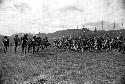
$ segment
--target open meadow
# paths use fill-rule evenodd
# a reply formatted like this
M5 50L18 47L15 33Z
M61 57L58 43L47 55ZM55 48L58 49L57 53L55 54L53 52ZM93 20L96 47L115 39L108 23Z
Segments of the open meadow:
M28 53L25 55L21 53L20 49L18 49L18 53L14 54L14 49L15 48L11 47L6 55L4 54L2 49L0 49L0 65L1 67L0 82L4 84L125 84L124 82L125 80L125 55L113 51L96 53L94 52L88 52L86 51L82 52L64 51L60 51L56 49L51 48L51 49L44 50L40 50L40 52L36 54Z

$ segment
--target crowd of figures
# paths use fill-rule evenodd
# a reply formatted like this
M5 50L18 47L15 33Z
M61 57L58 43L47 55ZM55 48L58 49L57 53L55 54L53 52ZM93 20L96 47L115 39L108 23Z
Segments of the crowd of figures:
M41 49L45 49L49 46L50 48L54 43L54 47L58 48L60 50L68 50L77 51L81 51L83 52L84 50L97 52L100 51L105 51L114 50L114 49L118 51L119 52L125 52L125 45L124 38L121 36L117 37L113 37L113 38L107 36L107 37L98 36L97 38L97 36L93 37L89 37L85 38L80 36L75 37L74 39L74 37L70 38L72 37L67 38L69 37L64 37L60 39L54 39L53 44L49 44L51 43L49 42L47 37L43 38L40 37L35 35L31 38L28 38L28 34L25 34L23 37L19 38L18 35L15 35L14 39L15 53L17 52L17 47L20 46L21 46L22 52L26 54L26 52L32 50L32 52L33 54L39 51L40 47ZM4 53L6 53L9 47L9 40L7 36L5 36L3 40L4 49Z
M49 46L50 48L51 46L51 44L49 42L47 37L46 37L42 39L42 38L35 35L31 38L28 38L28 34L25 34L23 37L19 38L18 35L15 35L14 39L15 53L17 52L17 47L20 46L21 46L22 52L25 54L31 50L32 50L33 54L39 51L40 48L45 49ZM6 54L8 50L10 42L9 41L8 37L6 35L3 40L4 52ZM12 43L11 46L13 45Z
M107 37L100 36L96 37L98 36L86 38L79 36L75 38L68 38L66 37L61 39L57 39L54 41L55 45L58 49L65 50L81 51L83 52L84 50L97 52L104 51L114 50L114 49L118 51L119 52L124 52L125 50L125 43L123 37L124 36L119 35L121 36L115 37L112 38L107 36Z

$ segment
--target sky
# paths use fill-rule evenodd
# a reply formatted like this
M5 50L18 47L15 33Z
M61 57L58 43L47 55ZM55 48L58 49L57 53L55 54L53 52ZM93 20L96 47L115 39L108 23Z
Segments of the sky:
M0 0L0 33L6 35L10 35L12 34L21 32L26 33L39 33L37 32L46 33L50 33L61 30L68 29L76 29L77 26L77 24L80 29L82 25L89 23L94 23L100 21L105 21L109 23L113 23L114 21L119 24L122 22L125 22L125 0Z

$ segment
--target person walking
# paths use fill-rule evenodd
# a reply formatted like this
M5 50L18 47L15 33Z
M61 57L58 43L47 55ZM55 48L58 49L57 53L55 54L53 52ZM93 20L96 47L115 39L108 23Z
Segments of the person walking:
M7 36L4 36L3 40L4 52L6 54L8 50L9 44L9 40Z
M22 40L22 51L25 55L26 53L26 52L28 41L28 34L26 34L22 37L21 42Z
M15 54L17 51L17 47L19 46L20 38L19 40L18 35L15 35L14 41L15 45Z

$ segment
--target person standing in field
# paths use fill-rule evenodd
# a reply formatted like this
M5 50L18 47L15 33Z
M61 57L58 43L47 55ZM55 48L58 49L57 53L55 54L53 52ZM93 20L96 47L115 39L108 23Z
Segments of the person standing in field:
M26 51L28 43L28 34L26 34L21 38L22 44L22 52L26 54Z
M15 54L17 51L17 47L19 46L20 38L19 40L18 35L15 35L14 41L15 45Z
M32 43L33 51L33 55L35 53L36 49L37 36L35 36L37 35L33 36Z
M3 42L4 50L5 55L6 54L8 50L9 44L9 40L7 36L4 36Z

